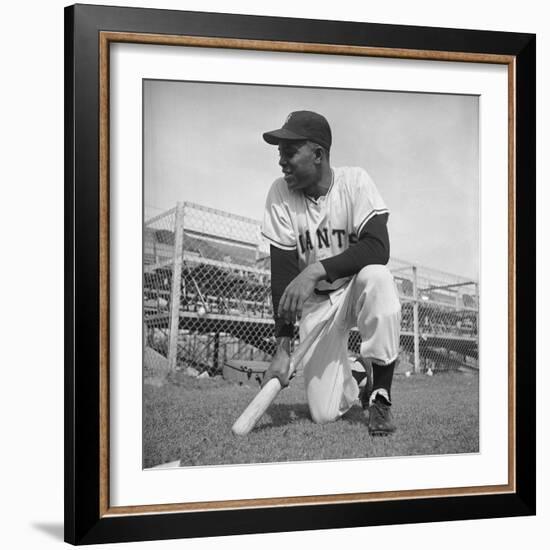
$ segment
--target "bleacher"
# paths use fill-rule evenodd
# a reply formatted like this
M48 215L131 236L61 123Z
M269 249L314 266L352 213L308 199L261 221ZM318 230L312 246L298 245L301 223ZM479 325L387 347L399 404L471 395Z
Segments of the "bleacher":
M222 334L244 343L252 361L258 359L253 349L269 354L273 349L269 257L266 249L260 241L258 225L256 221L192 204L187 206L184 217L181 276L180 315L180 329L186 334ZM390 264L402 302L402 349L410 349L414 338L413 307L418 304L418 325L424 354L436 354L445 349L477 358L477 300L475 283L454 276L416 267L393 259ZM157 217L153 223L146 224L144 232L144 313L146 325L164 331L168 328L175 240L173 220ZM357 338L357 334L350 339L350 350L357 346ZM210 231L200 216L206 215L211 225ZM415 300L415 275L417 284Z

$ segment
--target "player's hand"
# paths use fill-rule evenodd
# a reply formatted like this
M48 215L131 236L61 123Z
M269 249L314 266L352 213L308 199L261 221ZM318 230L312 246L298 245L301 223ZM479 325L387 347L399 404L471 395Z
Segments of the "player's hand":
M278 310L278 316L283 319L288 323L293 324L297 318L301 317L304 303L313 293L316 283L320 280L326 277L326 272L323 266L319 261L306 267L297 277L295 277L285 290L280 300Z
M266 371L265 371L262 383L262 388L271 378L278 378L283 388L289 385L289 382L293 375L290 371L290 341L287 337L288 342L285 342L285 345L278 345L277 349L270 365Z

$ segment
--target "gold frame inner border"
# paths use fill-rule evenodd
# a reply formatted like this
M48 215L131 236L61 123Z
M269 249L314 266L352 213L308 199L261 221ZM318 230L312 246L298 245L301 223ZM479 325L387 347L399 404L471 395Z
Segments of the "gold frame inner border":
M100 419L100 463L99 512L101 517L148 514L290 506L306 506L394 500L515 493L516 489L516 427L515 423L516 383L516 307L515 300L516 278L516 247L515 236L516 218L515 121L516 57L508 55L355 46L314 43L304 43L156 34L112 32L101 31L99 35L100 71L100 125L99 129L100 171L99 191L100 205L99 221L100 241ZM509 353L508 361L508 484L502 485L343 494L184 503L111 507L109 497L110 470L109 465L109 402L109 193L109 121L110 43L126 43L283 52L305 53L443 61L485 63L507 65L508 72L508 320Z

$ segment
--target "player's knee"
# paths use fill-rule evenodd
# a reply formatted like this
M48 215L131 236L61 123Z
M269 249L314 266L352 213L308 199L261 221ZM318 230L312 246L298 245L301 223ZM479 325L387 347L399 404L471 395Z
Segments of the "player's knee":
M386 266L380 265L371 265L365 267L358 273L356 283L358 287L360 297L358 303L359 311L363 308L369 308L371 317L373 315L382 318L388 318L398 323L401 315L401 306L398 294L393 277L390 271ZM373 308L374 303L378 305Z
M388 268L384 265L369 265L362 268L357 275L357 283L363 286L376 287L384 287L390 285L393 287L393 278Z

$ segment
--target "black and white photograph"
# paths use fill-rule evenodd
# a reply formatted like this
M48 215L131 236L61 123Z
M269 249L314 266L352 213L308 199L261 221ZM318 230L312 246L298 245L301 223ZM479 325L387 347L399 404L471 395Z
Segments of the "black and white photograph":
M519 12L503 24L500 12L475 5L439 19L433 10L393 12L394 7L275 5L212 9L209 1L199 7L74 5L64 8L64 95L64 170L64 540L74 544L190 539L262 542L274 532L284 544L313 532L312 546L354 545L348 532L364 526L369 546L414 544L413 529L430 522L439 538L421 536L422 545L461 547L489 542L477 534L491 521L506 543L520 544L514 525L529 526L538 512L536 464L542 428L536 423L536 93L537 27ZM7 447L12 456L35 455L45 436L29 451Z
M550 187L550 22L543 2L498 3L463 0L455 6L433 0L379 2L291 0L106 0L80 3L34 0L6 3L2 41L3 322L2 327L2 547L11 550L54 550L71 545L105 549L222 550L441 550L545 548L550 540L550 450L549 347Z
M480 246L480 210L479 99L478 95L150 79L142 80L143 141L143 418L143 465L145 469L465 454L480 452L479 405L479 362Z

